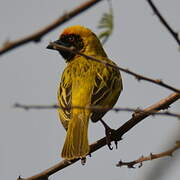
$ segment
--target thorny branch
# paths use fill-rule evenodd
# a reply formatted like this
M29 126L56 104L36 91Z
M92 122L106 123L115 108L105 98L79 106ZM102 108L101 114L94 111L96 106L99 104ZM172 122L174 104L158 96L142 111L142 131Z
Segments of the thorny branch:
M82 4L73 10L63 15L50 24L39 30L38 31L27 36L13 41L6 41L0 48L0 55L2 55L7 52L20 46L30 42L34 42L36 43L41 41L42 37L54 29L71 19L77 15L83 12L94 5L103 0L90 0ZM147 1L153 10L154 12L159 18L162 23L168 30L177 42L179 46L180 45L180 41L178 37L178 33L173 30L168 24L154 4L151 0L147 0Z
M178 33L173 30L163 17L155 5L152 1L153 0L147 0L147 1L152 9L159 19L164 26L165 26L172 36L176 41L180 47L180 40L178 36Z
M136 73L127 69L111 64L108 63L108 62L98 59L97 59L94 57L86 55L76 50L72 47L73 48L68 48L66 47L53 42L50 42L50 45L52 45L54 49L66 51L76 54L77 54L86 58L103 64L119 70L131 75L133 75L136 79L140 81L140 80L144 80L158 85L166 88L178 93L180 93L180 90L165 83L162 80L158 79L152 79Z
M149 161L155 159L157 159L169 156L171 157L176 150L180 149L180 141L177 141L175 146L172 148L164 152L157 154L152 154L151 152L149 156L142 156L136 160L129 162L127 162L119 161L117 165L115 166L119 167L126 166L129 168L135 168L135 165L138 164L140 165L138 166L139 168L142 167L143 164L141 164L145 161Z
M60 17L50 24L34 33L25 37L13 41L9 41L5 42L3 46L1 47L0 48L0 55L1 55L13 49L30 42L34 42L36 43L41 41L42 37L54 29L71 19L77 15L78 15L102 0L90 0L86 2L81 4L81 5L74 9L66 13Z
M131 129L137 124L150 115L154 114L155 112L166 108L171 104L176 101L180 98L180 90L166 84L160 80L156 80L142 76L127 69L122 68L118 67L114 67L118 69L134 76L139 80L145 80L159 85L174 91L177 92L172 94L166 98L151 106L147 108L142 111L135 112L133 117L118 129L116 130L116 134L113 135L111 141L115 140L120 140L123 135ZM30 35L26 37L13 41L9 41L5 43L0 49L0 55L1 55L28 42L39 42L43 36L65 22L84 11L93 5L101 1L102 0L90 0L73 10L59 18L49 25ZM52 167L34 176L27 178L23 178L19 177L19 179L28 180L33 180L48 179L49 176L62 169L78 161L80 159L76 159L71 161L64 160ZM151 0L147 0L154 12L159 18L162 23L168 30L177 42L180 46L180 41L178 37L178 33L177 33L170 27ZM159 156L163 157L163 154L165 154L164 156L170 155L174 152L176 147L170 150L163 153L157 154L152 154L148 157L140 158L137 163L141 163L149 158L154 159ZM106 145L106 139L105 137L90 145L92 154L95 151ZM73 52L83 56L89 59L105 64L105 65L113 67L112 65L106 63L100 60L94 59L96 58L86 56L76 52ZM118 111L117 108L113 110ZM70 50L73 51L75 50Z
M88 109L92 111L92 112L101 111L103 112L104 110L105 112L108 111L120 112L122 111L129 112L140 113L144 112L144 110L139 108L122 108L116 107L112 108L99 106L85 106L87 107L79 106L73 106L69 108L63 108L64 110L75 109ZM55 104L53 105L28 105L17 103L15 103L14 106L16 108L21 108L25 110L36 109L40 110L41 109L61 109L61 107ZM151 115L159 115L175 117L179 119L180 119L180 115L179 113L175 113L165 110L167 111L162 112L152 111L150 111Z
M117 129L113 135L112 134L111 141L117 140L115 141L120 141L123 135L133 128L135 125L139 123L144 119L150 115L151 115L150 111L158 111L165 108L169 107L169 105L170 105L179 99L180 99L180 94L178 93L172 93L172 94L156 103L153 105L145 109L144 108L144 112L138 113L133 116L130 120L125 123L119 128ZM48 169L47 169L40 173L28 178L23 178L19 177L19 179L24 180L40 180L45 179L47 180L49 176L65 168L66 167L71 165L78 161L80 159L76 159L71 161L65 160L64 160L53 166ZM90 153L92 153L96 151L102 147L106 145L106 137L103 138L90 145Z

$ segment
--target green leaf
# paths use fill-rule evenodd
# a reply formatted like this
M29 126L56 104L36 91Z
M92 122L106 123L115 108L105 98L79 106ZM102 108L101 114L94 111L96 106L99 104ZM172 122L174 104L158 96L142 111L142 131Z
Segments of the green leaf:
M103 45L106 42L112 33L113 29L113 12L111 2L112 1L108 0L109 7L109 11L108 13L104 13L102 16L102 18L101 18L97 27L100 29L102 29L102 31L98 36L102 43Z

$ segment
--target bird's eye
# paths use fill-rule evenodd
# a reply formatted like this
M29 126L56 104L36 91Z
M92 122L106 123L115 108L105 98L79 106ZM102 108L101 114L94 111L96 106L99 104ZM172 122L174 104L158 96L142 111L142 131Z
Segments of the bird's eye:
M70 41L68 42L74 42L75 41L75 37L73 36L69 36L68 40Z

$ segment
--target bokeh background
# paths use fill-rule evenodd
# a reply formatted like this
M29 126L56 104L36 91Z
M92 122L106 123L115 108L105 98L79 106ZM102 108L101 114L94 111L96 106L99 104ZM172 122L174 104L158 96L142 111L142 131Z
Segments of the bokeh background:
M65 62L59 54L46 49L47 44L51 41L56 40L62 30L66 27L71 25L80 24L88 27L98 34L100 32L97 27L99 21L103 13L108 11L108 3L104 1L56 29L45 36L39 44L30 43L4 54L0 59L0 179L17 179L19 175L23 177L29 177L61 161L60 152L64 142L65 135L65 131L59 122L56 110L32 110L28 111L13 108L13 104L16 102L27 104L40 104L45 105L57 103L57 90L60 77L65 66ZM113 1L114 21L114 30L112 35L104 47L109 57L115 61L118 65L132 70L144 75L154 78L160 78L171 85L179 88L180 66L180 53L176 42L162 25L145 0L132 1L132 0ZM126 134L124 135L123 139L119 144L118 150L109 151L108 147L105 147L92 154L92 157L87 159L86 165L82 166L79 162L51 176L50 179L56 180L61 179L115 179L142 180L168 179L175 180L179 179L180 175L180 151L175 152L173 157L169 157L144 163L141 168L129 169L125 167L119 168L115 166L119 160L130 161L136 159L142 155L149 155L150 152L155 153L162 152L174 146L176 140L180 139L180 121L175 118L160 116L155 117L149 117ZM30 34L50 23L58 17L72 9L85 1L81 0L77 1L71 0L62 1L56 0L51 1L45 0L33 0L29 1L19 0L1 0L0 4L0 20L1 24L0 33L0 42L1 46L6 40L13 40ZM148 106L171 94L169 90L147 82L139 82L132 76L122 73L124 85L124 90L116 106L121 107L138 107L143 108ZM172 27L178 32L180 29L180 0L154 0L154 2ZM119 113L109 112L105 117L106 121L111 127L116 128L123 124L131 117L131 113L123 112ZM89 134L90 143L104 136L104 129L100 123L90 123ZM172 105L170 110L180 113L180 103L177 102Z

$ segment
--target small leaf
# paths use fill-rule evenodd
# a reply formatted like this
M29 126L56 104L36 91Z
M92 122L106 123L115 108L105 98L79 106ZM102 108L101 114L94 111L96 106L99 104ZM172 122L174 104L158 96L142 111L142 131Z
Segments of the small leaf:
M106 42L112 33L113 29L113 14L111 2L112 1L108 0L109 6L109 11L108 13L104 13L102 16L102 17L99 22L98 27L100 29L105 29L98 35L100 36L98 36L102 43L103 45Z

